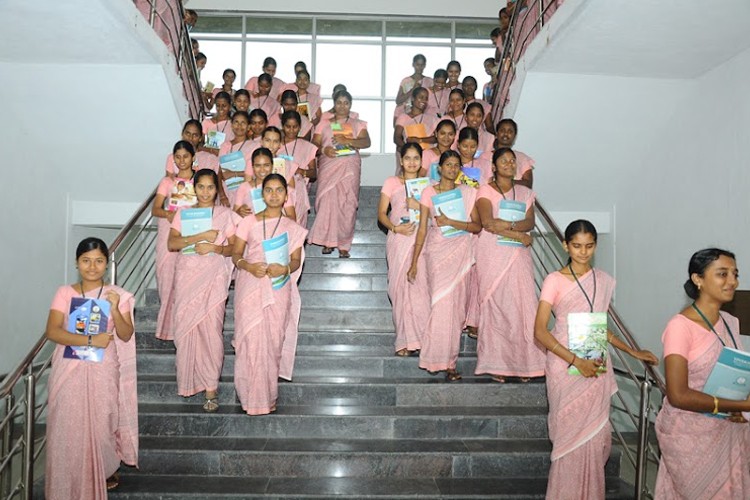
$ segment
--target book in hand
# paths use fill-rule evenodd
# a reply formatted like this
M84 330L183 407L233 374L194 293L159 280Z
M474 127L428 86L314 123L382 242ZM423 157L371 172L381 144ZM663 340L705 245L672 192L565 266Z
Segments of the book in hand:
M193 180L190 180L175 178L173 186L166 204L166 210L171 211L177 211L181 209L194 206L197 202L197 196L194 189Z
M413 198L417 201L421 200L422 193L426 187L430 186L430 179L426 177L419 177L414 179L407 179L405 182L406 191L408 196ZM409 221L415 223L419 223L420 219L420 210L409 209Z
M241 150L224 155L220 155L219 160L221 169L233 172L244 172L246 169L246 160ZM244 183L244 176L233 177L225 181L228 190L236 190L243 181Z
M526 203L521 201L502 199L499 203L498 218L504 221L511 222L517 222L525 220L526 214ZM499 235L497 237L497 243L500 245L522 247L523 243L519 240Z
M180 214L181 220L181 236L185 237L195 235L212 229L212 208L189 208L182 210ZM181 250L184 255L196 255L195 245L190 245Z
M474 167L461 167L461 171L458 175L455 181L456 186L461 184L476 188L480 187L479 186L479 181L481 176L481 172L480 168Z
M424 123L413 123L415 124L406 125L404 129L407 139L411 137L418 138L424 138L429 136L426 127ZM422 141L418 141L424 150L431 146L429 143Z
M226 139L226 134L217 130L210 130L206 135L206 140L205 147L213 149L219 149Z
M354 155L358 152L356 149L337 143L340 141L344 141L354 139L353 126L348 123L331 123L331 129L333 133L333 136L336 141L334 147L337 157Z
M464 205L463 197L460 189L453 189L443 193L434 194L431 198L436 214L441 213L452 220L463 221L467 221L467 217ZM468 234L463 230L457 229L452 226L439 226L443 236L448 238Z
M297 103L297 111L301 116L305 116L309 119L311 119L310 114L310 109L309 111L310 106L308 101L302 101Z
M257 214L265 210L267 206L262 196L262 187L250 189L249 196L250 206L253 214Z
M82 297L72 297L70 306L68 324L68 331L75 334L84 335L95 335L101 333L106 333L112 305L106 300ZM102 362L105 349L91 346L66 346L63 353L64 358L93 362Z
M703 388L703 392L716 397L731 400L746 400L750 394L750 353L727 347L723 347L721 352ZM724 418L728 417L729 413L719 413L715 415L707 412L707 415Z
M596 372L601 373L606 372L606 368L608 349L607 333L608 329L607 312L598 312L596 313L569 313L567 318L568 322L568 349L580 359L597 360L603 363ZM568 373L572 375L580 375L579 370L574 366L568 367Z
M208 93L212 93L215 87L215 84L212 82L211 81L207 81L204 90L204 92Z
M441 178L439 170L439 162L435 162L430 165L429 176L430 180L434 182L440 182Z
M286 162L285 158L279 157L274 157L273 162L272 173L278 174L282 176L286 177Z
M289 246L288 233L286 231L280 235L269 239L263 240L262 245L267 264L279 264L286 267L289 263ZM289 275L285 274L282 276L271 278L272 289L277 290L283 287L290 279Z

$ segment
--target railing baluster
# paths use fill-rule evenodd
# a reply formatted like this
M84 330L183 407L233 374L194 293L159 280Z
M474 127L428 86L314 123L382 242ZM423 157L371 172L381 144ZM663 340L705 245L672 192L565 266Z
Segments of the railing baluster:
M34 374L32 373L26 377L26 399L24 423L24 441L25 445L23 449L22 464L22 480L25 500L32 500L33 492L34 462L34 450L35 402L36 380Z
M2 431L2 461L10 454L11 446L13 419L10 414L14 411L13 404L13 394L9 394L4 397L4 425ZM0 477L3 497L7 497L9 495L11 487L11 480L12 474L1 471L3 477ZM8 469L12 471L12 466Z
M647 460L646 453L648 442L649 428L650 424L649 420L650 406L650 396L651 384L645 379L640 386L640 417L638 439L638 449L636 462L635 479L635 499L639 500L643 497L646 481L646 474Z

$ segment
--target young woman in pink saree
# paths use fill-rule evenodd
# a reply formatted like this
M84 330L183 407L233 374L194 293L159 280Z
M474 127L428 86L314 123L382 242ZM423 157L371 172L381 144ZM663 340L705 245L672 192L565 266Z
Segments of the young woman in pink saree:
M535 193L524 186L515 185L515 156L509 148L495 150L493 158L493 180L488 184L481 186L477 194L477 207L483 228L477 240L476 253L476 265L479 294L479 336L477 346L477 365L475 374L490 374L495 381L504 382L506 376L521 377L522 381L544 375L545 354L534 338L534 324L537 302L531 253L532 237L527 233L534 228L535 219L534 210ZM514 222L503 220L499 217L498 212L504 201L521 202L525 207L525 219Z
M240 217L244 218L254 213L256 206L253 202L253 191L262 188L262 184L264 180L268 175L272 174L274 153L266 147L261 146L254 151L251 156L251 175L246 175L246 181L241 184L237 191L235 202L233 209ZM293 188L288 188L287 198L283 208L284 215L296 221L296 213L294 205L295 194Z
M286 181L280 174L271 174L263 180L263 198L267 208L262 212L246 217L239 225L232 258L238 270L235 286L235 335L232 343L235 349L235 388L244 411L250 415L262 415L276 411L279 377L291 381L301 304L297 283L304 257L303 248L307 231L281 212L286 199ZM286 234L287 244L284 257L280 259L264 252L264 242L272 240Z
M381 190L378 212L378 222L389 230L386 245L386 256L388 264L388 294L392 304L393 321L396 329L395 352L397 356L408 356L420 350L425 322L430 312L429 294L427 288L427 274L423 258L419 264L419 268L413 283L408 281L407 272L411 263L416 235L417 223L410 221L410 213L414 214L420 210L419 201L411 196L407 197L406 181L417 178L421 165L421 148L418 143L408 142L400 149L401 164L404 174L387 178Z
M496 132L496 145L498 148L503 147L511 148L514 146L518 131L518 126L516 122L508 117L498 122ZM535 161L523 152L514 149L517 163L516 181L520 184L527 186L531 189L533 186L533 170L535 165Z
M173 148L173 161L178 170L177 175L164 177L159 183L152 207L152 216L157 218L157 232L155 250L155 267L157 287L160 303L156 326L156 338L163 340L173 340L172 319L172 295L176 254L168 251L168 241L171 224L176 214L175 210L168 210L168 202L175 184L182 180L191 180L193 176L193 165L195 153L192 144L186 141L178 141Z
M441 155L439 166L441 179L439 183L424 190L420 200L420 219L411 264L407 275L410 282L415 284L419 271L419 262L423 247L431 309L424 329L419 367L431 372L445 371L447 381L460 380L461 376L456 369L460 345L460 337L467 315L469 273L475 262L473 237L482 229L475 205L476 189L464 185L456 186L455 181L460 171L460 158L457 152L449 151ZM436 208L432 197L446 193L460 194L460 201L463 205L463 215L456 213L453 218L448 218L440 207Z
M231 255L237 217L229 208L215 205L219 182L217 174L210 170L200 170L195 177L195 189L198 201L196 208L212 208L211 229L193 235L183 234L182 213L176 215L172 224L169 239L169 250L176 253L175 276L172 295L173 299L172 318L176 355L177 389L180 396L187 397L205 391L204 411L213 412L218 409L217 389L224 357L223 330L225 308L231 276L231 265L226 258ZM193 249L195 253L184 253L187 248Z
M308 190L309 182L317 176L317 154L318 148L312 143L302 138L298 137L301 117L297 111L286 111L282 116L283 143L277 154L286 161L286 169L285 176L288 182L293 184L295 188L294 202L297 221L302 227L307 227L310 204Z
M323 118L316 128L313 142L321 151L319 162L315 209L316 217L308 237L309 243L323 246L323 254L330 254L337 247L341 258L348 258L353 239L358 202L361 168L361 158L358 150L370 147L370 139L366 126L366 122L350 116L352 97L347 91L340 91L334 95L334 116L329 119Z
M457 132L454 122L448 119L443 119L436 125L434 133L436 140L435 146L429 149L423 150L422 161L422 169L419 176L427 176L433 181L438 182L440 177L438 171L439 159L443 153L453 148Z
M662 500L742 500L750 498L750 427L741 412L750 412L750 400L733 400L715 397L702 391L707 379L724 347L743 350L737 318L719 310L722 305L731 301L738 286L738 273L734 253L710 247L695 253L690 260L688 271L689 277L684 286L686 293L694 302L670 320L663 334L664 354L667 393L656 421L656 429L661 455L656 484L655 498ZM728 413L727 418L713 418L708 414Z
M109 253L105 243L97 238L85 238L77 247L75 259L81 281L58 289L52 302L46 326L46 337L56 343L49 380L45 480L45 495L48 500L67 500L75 498L105 500L109 489L114 489L119 483L117 472L122 462L137 467L138 457L138 425L134 325L133 318L134 296L121 288L104 283ZM68 324L71 302L74 297L93 298L110 302L111 310L106 331L84 335L68 332ZM65 357L66 346L90 346L105 349L101 363Z
M205 168L209 168L218 172L219 164L217 156L208 152L199 150L204 141L201 124L198 120L190 119L185 124L182 131L182 140L189 142L193 147L196 152L193 164L193 170L196 171ZM176 175L179 170L175 163L173 154L169 154L166 159L165 168L166 175Z
M547 350L545 371L549 409L548 423L550 439L553 445L546 498L550 500L603 500L605 496L605 466L611 451L611 427L609 423L610 398L617 390L612 367L601 373L602 360L580 358L568 349L568 314L574 313L604 312L608 310L615 284L614 279L602 271L591 267L597 240L596 228L588 221L576 220L566 228L564 246L570 257L568 265L548 275L543 283L535 321L535 339ZM638 359L654 364L659 360L649 351L635 351L608 330L607 337L610 344ZM556 319L553 332L547 329L553 311ZM568 374L568 369L574 366L581 375Z

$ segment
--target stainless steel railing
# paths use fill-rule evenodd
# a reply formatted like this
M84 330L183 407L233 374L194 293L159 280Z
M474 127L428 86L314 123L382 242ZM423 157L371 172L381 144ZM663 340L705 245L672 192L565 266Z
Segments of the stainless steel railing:
M661 373L649 365L624 355L621 351L613 349L614 355L610 362L618 381L619 390L612 404L611 421L616 440L635 473L634 499L653 498L649 487L647 473L649 463L658 464L658 451L648 441L655 412L659 407L665 391L664 381ZM564 265L567 258L562 246L563 235L559 228L538 199L535 204L536 222L532 250L538 290L546 275ZM615 307L611 305L608 312L611 332L619 335L632 349L640 349L638 343L623 321ZM636 443L627 437L632 433L636 435ZM659 389L652 393L653 386Z
M9 500L19 498L30 500L33 495L36 464L43 452L46 442L44 435L44 419L47 406L47 383L54 346L43 334L17 366L0 383L0 485L0 499ZM110 282L127 289L139 298L154 278L155 264L151 257L156 243L156 229L152 221L150 208L156 194L155 189L144 201L110 244ZM133 0L136 5L147 18L150 24L170 48L176 59L178 73L182 79L184 93L189 105L190 116L200 120L204 114L204 105L188 32L183 21L184 13L180 0ZM147 13L142 10L145 4L148 8Z

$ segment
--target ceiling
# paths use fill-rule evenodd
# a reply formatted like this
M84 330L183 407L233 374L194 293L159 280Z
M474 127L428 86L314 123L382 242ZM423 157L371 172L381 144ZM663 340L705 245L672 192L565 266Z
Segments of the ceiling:
M584 0L557 34L553 35L550 44L532 64L531 71L665 78L694 78L717 66L750 47L750 0L719 0L710 2L693 0ZM556 15L560 15L567 6L563 5Z

